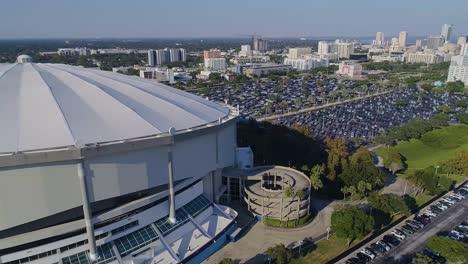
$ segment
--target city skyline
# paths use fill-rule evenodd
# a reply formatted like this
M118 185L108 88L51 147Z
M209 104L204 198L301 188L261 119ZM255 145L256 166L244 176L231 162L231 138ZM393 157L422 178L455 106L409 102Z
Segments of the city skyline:
M165 2L153 2L145 0L126 2L119 0L113 1L112 5L107 1L92 2L88 0L84 0L78 5L68 1L49 0L41 1L22 0L2 2L2 6L6 11L0 18L0 39L19 38L162 38L238 37L256 33L264 37L315 37L336 36L359 37L375 36L375 32L384 32L386 36L396 36L401 31L407 31L410 36L426 36L440 33L441 24L454 24L453 36L459 36L468 33L463 26L468 24L468 18L461 13L468 8L468 3L458 0L444 1L425 1L423 5L396 0L390 6L368 0L352 3L335 0L323 2L297 0L285 2L257 1L253 3L243 0L226 3L221 3L211 0L205 0L194 2L177 1ZM11 23L19 18L22 23Z

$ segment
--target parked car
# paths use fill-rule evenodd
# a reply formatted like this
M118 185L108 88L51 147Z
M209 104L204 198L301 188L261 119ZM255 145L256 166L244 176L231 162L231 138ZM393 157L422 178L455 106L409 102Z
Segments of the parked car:
M361 260L361 264L363 261L363 263L367 263L371 261L371 258L365 254L364 254L360 252L358 253L356 254L358 255L356 255L359 260Z
M448 197L451 199L453 199L457 201L460 201L466 198L462 196L455 193L451 193L453 194L449 194Z
M345 263L348 264L358 264L362 263L362 261L356 257L353 257L347 260L346 261Z
M464 236L468 235L468 229L464 228L464 226L460 225L458 226L453 230L455 230L460 233L466 235Z
M392 246L393 247L399 246L400 242L395 236L390 234L391 235L386 235L383 237L383 241L388 244Z
M451 206L443 201L439 201L439 203L435 205L437 206L443 210L445 211L446 210Z
M433 211L430 210L426 210L422 213L428 216L433 218L437 216Z
M384 253L388 251L382 246L376 243L372 243L370 246L370 248L375 252L377 252Z
M444 258L438 253L428 248L426 248L423 250L423 254L429 257L435 261L439 263L445 263L445 258Z
M439 213L438 214L442 213L443 210L438 207L439 206L434 205L430 207L432 211Z
M453 200L448 197L444 197L443 199L442 197L442 202L448 203L449 204L453 206L453 205L457 202Z
M424 225L424 226L430 223L430 220L423 218L425 217L419 216L417 216L413 219L416 221Z
M374 252L371 252L373 251L369 248L365 248L360 251L360 252L368 256L372 259L374 259L376 256Z
M401 240L403 240L407 237L406 236L401 230L397 229L396 229L391 232L395 237L396 237Z
M416 230L420 230L423 226L421 224L411 220L407 220L406 223L407 224L412 227L412 228Z
M385 248L386 251L389 251L391 248L387 243L382 240L378 241L375 243L379 245L384 248Z
M406 224L402 226L401 229L405 234L410 235L414 233L415 231L412 227Z

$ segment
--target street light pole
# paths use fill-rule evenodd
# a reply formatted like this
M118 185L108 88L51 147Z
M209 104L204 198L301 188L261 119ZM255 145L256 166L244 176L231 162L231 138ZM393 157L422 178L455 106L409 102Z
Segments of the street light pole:
M330 233L331 229L329 226L326 230L327 232L327 240L329 240Z

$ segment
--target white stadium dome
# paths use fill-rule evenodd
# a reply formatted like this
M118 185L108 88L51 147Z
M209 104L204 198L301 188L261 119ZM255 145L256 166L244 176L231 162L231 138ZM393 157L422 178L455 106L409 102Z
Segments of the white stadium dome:
M194 95L146 79L92 69L66 65L20 63L0 65L0 121L2 125L0 141L0 152L20 152L38 149L56 148L78 144L88 144L138 138L165 133L172 127L177 131L204 125L226 117L230 113L227 108Z
M126 75L69 65L32 63L29 56L21 55L15 64L0 64L0 263L7 264L31 263L96 264L147 263L200 263L206 255L223 245L227 235L235 229L236 211L218 204L226 195L222 172L223 168L235 166L237 112L230 108L156 82Z

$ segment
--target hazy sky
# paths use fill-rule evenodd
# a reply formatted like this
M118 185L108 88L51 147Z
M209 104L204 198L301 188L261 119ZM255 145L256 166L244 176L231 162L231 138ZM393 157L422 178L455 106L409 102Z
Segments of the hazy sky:
M417 36L440 33L441 24L450 23L455 25L455 35L467 34L468 30L468 0L319 0L148 0L0 0L0 38L53 38L112 37L235 37L245 34L257 33L267 37L332 36L372 36L377 31L383 31L387 36L396 34L402 30L408 31L410 35Z

